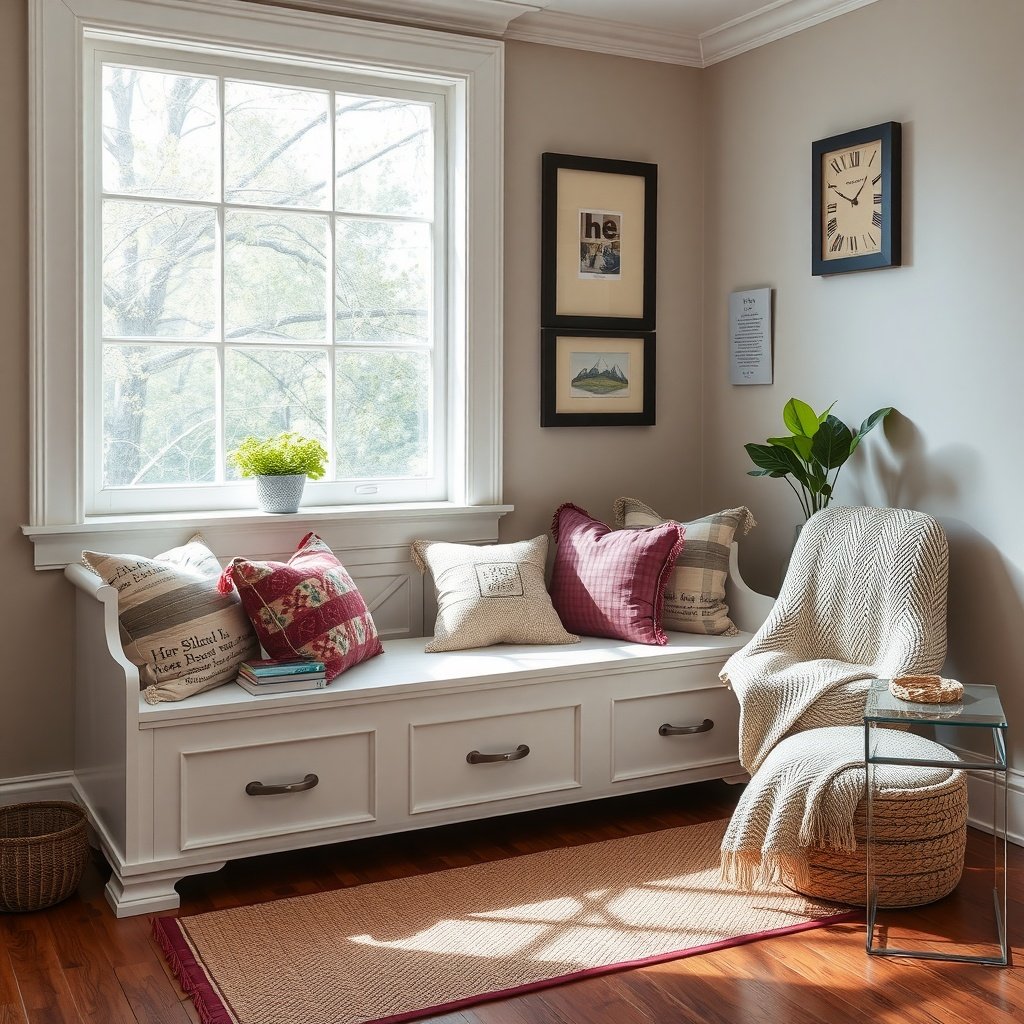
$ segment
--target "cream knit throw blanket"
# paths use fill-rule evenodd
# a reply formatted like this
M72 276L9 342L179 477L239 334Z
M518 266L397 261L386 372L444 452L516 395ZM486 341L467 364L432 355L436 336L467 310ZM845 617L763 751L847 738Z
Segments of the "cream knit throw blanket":
M802 858L800 847L820 843L847 848L855 800L850 804L852 789L836 795L837 804L827 813L822 803L831 787L826 781L812 786L814 777L835 780L856 761L863 762L863 750L854 744L842 749L821 748L811 729L860 725L869 679L938 671L945 657L948 550L943 530L931 516L909 510L833 507L816 514L804 525L777 602L768 618L749 643L726 662L720 677L732 687L740 704L740 760L754 778L738 806L723 848L723 869L729 874L737 850L750 854L749 836L764 834L763 854L766 864ZM767 760L780 741L794 732L801 740L787 747L786 758ZM762 822L765 813L788 821ZM763 794L775 794L773 803Z
M866 785L863 727L843 726L817 729L786 738L772 750L750 782L730 822L722 844L722 876L734 885L745 891L777 881L793 881L799 888L809 883L804 847L816 846L853 852L857 845L853 817ZM948 768L879 765L874 768L874 787L876 794L945 785L954 771ZM956 755L930 740L910 733L881 728L875 735L875 754L911 759L954 760Z

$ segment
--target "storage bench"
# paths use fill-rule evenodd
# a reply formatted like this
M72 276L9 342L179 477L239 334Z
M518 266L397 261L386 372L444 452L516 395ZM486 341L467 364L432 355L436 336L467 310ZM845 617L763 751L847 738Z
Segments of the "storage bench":
M116 591L80 565L68 565L66 574L76 587L76 710L75 785L113 870L105 895L119 917L178 907L175 883L186 875L216 870L232 859L717 778L738 777L738 704L717 677L725 658L744 645L771 609L772 599L749 590L739 577L734 544L727 593L731 614L743 632L730 638L671 633L668 646L654 647L596 638L565 646L504 646L442 654L424 654L422 637L385 641L385 654L355 667L323 690L254 696L231 683L176 703L146 705L139 692L138 669L125 658L119 639Z

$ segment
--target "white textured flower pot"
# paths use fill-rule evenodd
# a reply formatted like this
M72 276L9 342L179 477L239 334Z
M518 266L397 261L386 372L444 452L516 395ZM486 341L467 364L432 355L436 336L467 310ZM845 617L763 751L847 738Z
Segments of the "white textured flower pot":
M261 475L256 477L259 508L265 512L280 514L297 512L302 496L306 478L305 474L271 476Z

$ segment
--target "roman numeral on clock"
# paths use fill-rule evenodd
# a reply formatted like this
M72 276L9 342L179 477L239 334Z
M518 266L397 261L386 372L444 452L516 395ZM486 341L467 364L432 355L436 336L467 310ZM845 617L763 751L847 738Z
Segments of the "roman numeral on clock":
M877 228L881 228L882 224L882 217L880 211L873 211L872 218L872 224Z
M878 149L872 152L871 157L867 166L871 166L878 154Z
M833 217L828 220L827 225L827 236L830 237L834 234L837 229L837 218Z
M881 204L882 200L882 193L874 193L873 200L874 204L877 205Z
M849 246L851 251L856 252L858 247L857 244L857 240L854 236L850 236L849 241Z
M857 151L853 151L849 154L850 160L850 166L855 168L860 166L860 160L861 154L859 150Z
M830 251L834 253L841 251L844 241L844 237L842 234L838 234L830 246Z
M831 167L837 174L842 172L845 169L844 166L840 164L837 158L833 158L831 161Z
M832 214L837 212L837 203L827 203L827 213Z
M881 178L881 172L872 179L872 184L873 186L878 184Z

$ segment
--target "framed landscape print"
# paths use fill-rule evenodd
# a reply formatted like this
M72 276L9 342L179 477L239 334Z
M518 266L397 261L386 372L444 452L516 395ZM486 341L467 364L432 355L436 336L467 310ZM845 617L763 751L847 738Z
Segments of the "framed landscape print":
M657 168L654 164L546 153L542 157L541 319L543 327L649 331L655 329Z
M592 426L653 425L655 421L656 369L655 358L655 334L639 332L616 332L594 333L583 329L542 329L541 346L541 426Z

